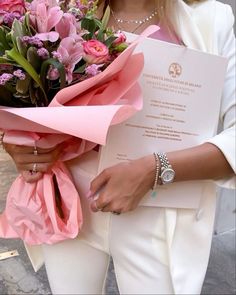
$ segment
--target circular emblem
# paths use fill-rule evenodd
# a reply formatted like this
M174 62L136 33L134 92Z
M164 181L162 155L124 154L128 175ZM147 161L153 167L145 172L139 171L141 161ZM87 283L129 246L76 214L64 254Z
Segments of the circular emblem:
M180 65L177 63L172 63L169 67L169 73L172 78L176 78L180 76L182 72L182 68L181 65Z

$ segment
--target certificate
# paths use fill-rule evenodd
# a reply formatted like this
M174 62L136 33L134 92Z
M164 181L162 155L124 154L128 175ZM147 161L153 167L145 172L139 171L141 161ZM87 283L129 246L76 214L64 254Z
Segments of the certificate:
M227 64L227 60L222 57L206 53L169 43L152 39L146 39L137 47L136 51L142 51L145 58L145 65L139 81L143 92L143 109L126 122L110 128L106 145L101 148L100 154L99 171L123 161L127 161L141 157L154 152L167 152L187 148L201 144L216 134L218 123L222 91ZM142 199L141 204L169 207L192 208L198 208L203 187L205 181L188 181L158 187L156 197L152 199L150 192Z

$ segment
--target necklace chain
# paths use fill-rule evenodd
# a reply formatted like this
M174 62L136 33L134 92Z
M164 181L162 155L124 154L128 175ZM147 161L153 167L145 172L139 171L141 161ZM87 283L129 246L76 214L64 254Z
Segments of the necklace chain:
M140 27L145 23L149 21L155 17L158 13L158 9L153 10L150 15L149 15L142 19L136 20L126 20L116 17L115 13L111 7L111 4L110 6L110 10L112 15L114 19L117 24L117 27L121 30L122 30L121 25L124 24L134 24L138 25L130 32L133 33Z
M111 8L111 12L114 18L117 22L117 23L134 24L140 24L140 25L145 23L149 21L154 17L157 15L158 11L157 9L153 10L150 15L147 16L142 19L136 20L126 20L119 18L117 18L113 10Z

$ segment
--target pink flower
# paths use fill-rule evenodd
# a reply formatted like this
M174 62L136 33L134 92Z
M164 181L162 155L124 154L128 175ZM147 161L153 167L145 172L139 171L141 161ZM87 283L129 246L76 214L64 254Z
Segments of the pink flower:
M24 14L26 9L25 6L25 1L23 0L1 0L0 3L0 11L11 12L9 13L16 12L17 12L22 15Z
M126 36L122 31L118 31L114 36L115 37L117 37L113 43L114 45L118 45L125 42L126 40Z
M77 42L76 38L70 37L65 37L61 42L56 52L53 53L53 56L59 56L60 58L60 62L64 65L66 72L66 77L67 81L70 85L73 79L73 71L75 67L76 64L82 59L84 54L83 47L80 42Z
M59 73L58 69L54 68L55 67L50 66L49 71L48 69L47 79L52 80L56 80L60 77L60 73Z
M56 28L56 32L58 32L60 36L61 39L71 36L75 34L76 34L76 18L70 13L64 13L63 17L61 19L58 23L55 28Z
M31 15L31 20L36 29L38 33L49 33L58 23L61 19L63 15L63 12L57 2L53 0L35 0L31 3L30 7Z
M83 46L85 54L84 59L90 64L100 64L106 62L109 58L109 51L106 45L105 45L101 42L97 40L90 40L83 43Z

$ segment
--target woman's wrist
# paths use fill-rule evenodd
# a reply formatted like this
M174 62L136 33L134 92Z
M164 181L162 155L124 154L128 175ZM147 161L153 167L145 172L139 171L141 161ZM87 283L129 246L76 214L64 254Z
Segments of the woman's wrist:
M143 165L145 173L146 178L148 183L148 186L151 188L149 189L154 189L156 177L157 177L158 180L159 175L156 175L157 171L157 165L159 165L158 158L157 160L154 154L153 154L146 156L142 158L142 162L141 165Z

